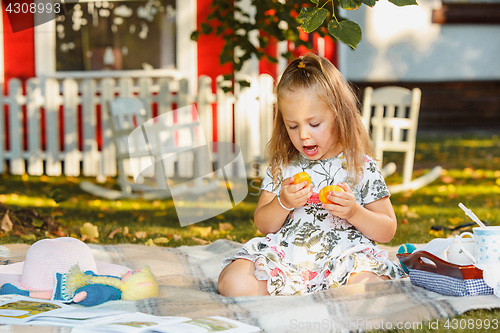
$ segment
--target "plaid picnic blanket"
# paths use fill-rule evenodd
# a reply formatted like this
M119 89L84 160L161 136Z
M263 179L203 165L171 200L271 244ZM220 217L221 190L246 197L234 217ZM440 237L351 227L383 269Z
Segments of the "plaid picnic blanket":
M100 245L90 244L96 260L114 263L137 269L148 264L157 278L160 288L159 297L140 301L110 301L97 307L129 311L137 311L160 316L181 316L193 318L216 315L233 319L260 327L266 332L305 333L368 330L372 329L419 328L423 325L433 325L440 319L442 325L447 317L456 315L472 309L487 309L500 307L500 299L492 295L487 296L461 297L446 296L412 285L409 278L368 284L351 285L303 296L224 297L217 292L217 278L221 268L221 259L232 254L240 248L241 244L226 240L218 240L209 245L172 248L129 244L113 245ZM18 244L5 245L10 251L10 262L22 261L29 246ZM37 333L48 332L66 332L63 328L33 327ZM390 259L396 260L397 247L381 247L389 251ZM10 326L10 332L29 332L26 326L22 327Z

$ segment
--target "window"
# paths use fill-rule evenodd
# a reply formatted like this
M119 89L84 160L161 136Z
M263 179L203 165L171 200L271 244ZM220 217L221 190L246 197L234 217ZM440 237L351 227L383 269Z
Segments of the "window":
M500 24L500 0L443 0L441 8L433 11L432 20L433 23L442 24Z
M57 18L55 24L56 54L56 71L88 71L111 70L164 69L177 69L176 56L176 0L133 0L131 1L92 1L86 2L80 1L69 15L62 15Z

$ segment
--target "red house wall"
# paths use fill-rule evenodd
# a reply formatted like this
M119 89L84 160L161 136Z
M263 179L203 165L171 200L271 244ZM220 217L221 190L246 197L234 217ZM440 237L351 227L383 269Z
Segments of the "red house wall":
M277 64L271 62L265 58L263 58L259 63L259 74L268 74L275 78L276 80L277 76ZM275 38L271 38L271 39L268 46L266 47L265 52L276 57L277 55L277 41Z
M204 75L209 76L212 80L212 90L215 91L216 87L216 77L220 75L229 74L232 72L232 67L230 64L220 65L219 54L220 56L224 43L223 39L212 34L213 35L200 35L197 44L198 72L198 76ZM197 0L197 29L201 30L201 23L206 22L209 14L211 10L210 7L212 1L208 0ZM213 141L216 141L217 137L217 108L215 104L212 105L213 137Z
M200 35L197 43L198 59L198 75L205 75L211 77L213 81L213 89L215 89L215 80L217 76L231 73L232 67L230 64L220 65L219 56L222 50L224 43L223 39L214 35ZM211 0L197 0L197 29L201 29L201 23L206 22L210 11Z
M24 30L13 33L10 21L5 8L5 2L2 2L3 36L4 64L4 94L8 94L8 83L11 78L20 78L23 82L23 90L25 91L25 83L27 79L35 76L34 30L34 28ZM10 149L9 134L8 127L7 106L4 107L0 114L4 117L5 128L1 131L5 133L5 137L1 140L4 145L3 149ZM26 114L26 105L22 107L23 116L23 148L27 149ZM34 23L33 14L29 13L25 13L22 18L25 23L27 19ZM32 0L27 0L26 3L32 3Z
M4 58L4 80L7 89L8 81L12 78L20 78L23 82L30 78L35 76L35 57L34 34L34 28L32 28L13 33L11 27L8 15L5 9L5 2L3 2L3 8L2 12L3 18L3 36ZM29 13L23 15L23 20L29 20L34 21L33 14ZM34 0L29 0L28 3L32 3Z

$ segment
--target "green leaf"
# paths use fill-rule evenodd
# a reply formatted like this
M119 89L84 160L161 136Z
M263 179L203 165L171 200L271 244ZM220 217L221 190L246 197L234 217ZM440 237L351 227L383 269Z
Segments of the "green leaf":
M317 5L318 5L319 0L310 0L311 2Z
M416 5L418 5L419 4L415 1L417 0L390 0L388 1L398 6Z
M361 0L339 0L340 7L347 10L353 10L358 9L361 5L362 4Z
M199 37L199 32L197 31L193 31L190 38L192 39L190 40L197 41L198 41Z
M332 19L328 25L328 29L329 33L337 39L355 49L358 43L361 41L362 33L359 25L352 21L347 20L341 21L339 24Z
M59 203L67 200L69 198L62 194L62 192L60 188L57 188L50 193L50 197L58 204Z
M269 55L266 54L266 59L267 57L268 61L275 64L278 63L278 59Z
M290 51L286 51L286 52L281 54L283 57L290 60L294 58L293 53Z
M228 62L232 63L234 58L233 55L233 53L231 52L225 51L224 48L219 56L221 65L222 64L224 64Z
M205 23L201 23L201 29L204 35L205 34L210 34L212 32L213 28L209 24Z
M251 85L252 84L248 81L244 80L242 80L238 81L238 82L240 86L240 87L244 88L242 87L250 87Z
M218 36L222 34L225 30L225 27L223 26L218 26L216 29L216 35Z
M44 220L34 219L33 218L32 225L38 228L41 228L44 222L42 221Z
M308 33L312 32L318 28L323 23L326 18L328 14L328 10L323 8L302 8L300 13L298 17L299 20L302 20L302 29Z
M373 7L376 3L379 0L361 0L362 2L363 3L368 6L371 7Z
M236 72L241 70L243 66L243 62L240 60L239 59L242 59L240 58L239 57L238 60L234 62L233 65L233 70Z

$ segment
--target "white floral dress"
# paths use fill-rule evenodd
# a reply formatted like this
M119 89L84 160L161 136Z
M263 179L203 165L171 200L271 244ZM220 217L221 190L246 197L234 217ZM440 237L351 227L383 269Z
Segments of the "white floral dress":
M350 274L365 271L387 276L394 279L406 276L400 266L389 260L386 251L379 248L376 243L366 237L346 220L333 215L322 206L317 193L325 186L346 182L351 188L359 204L364 205L390 195L384 180L374 160L368 157L363 168L364 172L362 179L356 186L348 176L346 158L342 153L335 157L323 160L310 160L301 155L283 171L278 185L273 184L268 170L260 189L279 194L282 180L304 170L310 175L313 185L313 194L305 206L291 210L280 230L262 237L254 238L244 244L241 250L231 257L222 260L223 267L239 258L254 261L256 268L255 274L258 280L267 280L267 290L272 295L292 295L314 292L347 284Z

